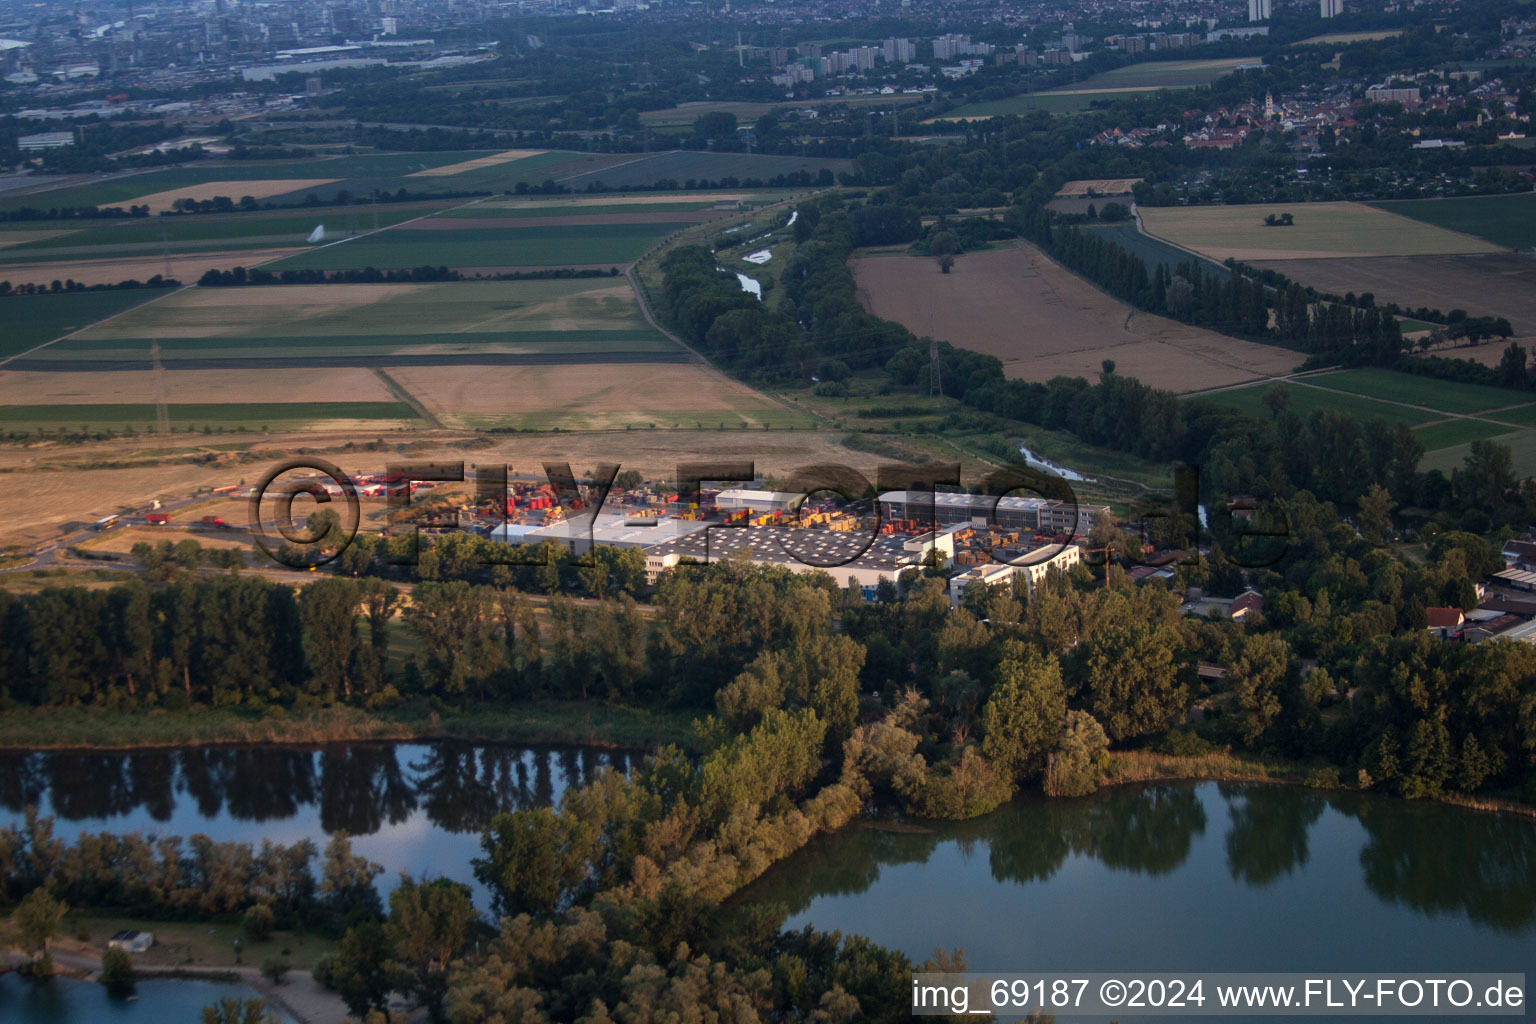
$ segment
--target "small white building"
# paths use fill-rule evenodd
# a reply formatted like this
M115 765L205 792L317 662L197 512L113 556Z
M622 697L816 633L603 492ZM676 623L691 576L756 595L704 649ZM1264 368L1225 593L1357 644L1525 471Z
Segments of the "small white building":
M732 488L720 491L715 500L715 505L722 509L734 511L749 510L756 512L780 512L787 511L805 496L795 492L740 488Z

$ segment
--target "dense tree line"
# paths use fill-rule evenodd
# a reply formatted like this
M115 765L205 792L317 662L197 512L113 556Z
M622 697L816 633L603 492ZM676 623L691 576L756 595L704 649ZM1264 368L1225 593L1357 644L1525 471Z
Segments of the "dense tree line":
M381 270L373 267L328 271L313 269L289 270L274 272L258 268L233 267L228 270L210 268L197 281L199 287L234 287L285 284L388 283L416 283L469 280L509 280L576 279L618 276L618 267L608 269L554 268L547 270L501 272L496 274L467 277L459 271L442 266L434 267L425 265L421 267Z
M157 274L142 282L136 279L127 279L114 283L100 283L89 285L69 279L61 280L54 279L48 287L30 281L14 286L7 280L0 280L0 297L70 293L90 291L178 288L182 283L178 280Z
M70 906L112 909L133 916L167 920L202 920L246 916L256 907L254 927L307 928L338 934L352 922L378 916L380 905L374 882L382 868L353 853L345 832L332 836L322 857L314 843L306 839L292 844L216 842L205 835L146 837L138 833L82 833L73 844L55 837L55 821L28 807L24 824L0 829L0 905L14 905L26 893L43 888Z

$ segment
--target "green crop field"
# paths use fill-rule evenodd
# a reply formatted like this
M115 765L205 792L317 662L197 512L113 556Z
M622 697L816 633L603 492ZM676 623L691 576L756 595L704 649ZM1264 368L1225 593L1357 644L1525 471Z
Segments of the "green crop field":
M1194 60L1146 61L1093 75L1073 85L1000 99L964 105L946 114L944 118L982 117L1028 113L1039 109L1054 113L1073 113L1140 93L1208 85L1216 79L1233 71L1238 65L1259 63L1257 57Z
M1207 85L1220 77L1230 73L1240 65L1261 63L1258 56L1249 57L1156 61L1144 61L1094 75L1075 86L1082 89L1133 87L1174 88Z
M1021 94L997 100L983 101L959 106L936 120L1028 114L1039 110L1054 114L1068 114L1082 112L1098 106L1106 107L1117 100L1157 91L1154 87L1113 91L1099 91L1089 90L1065 92L1045 91Z
M256 241L265 244L277 239L277 244L302 244L315 226L323 224L329 233L340 234L390 226L443 208L444 203L338 207L328 207L301 214L268 212L140 218L117 221L81 221L83 228L59 237L35 240L0 249L0 255L7 259L36 259L61 255L116 255L127 246L141 246L158 253L165 246L175 251L190 243L240 248ZM6 234L0 230L0 242Z
M340 190L363 196L378 189L392 193L403 187L413 193L500 191L514 188L518 183L537 184L551 178L558 180L634 159L634 154L588 154L571 151L551 151L504 163L436 176L413 176L422 171L491 156L500 150L479 151L383 153L284 161L209 161L59 188L28 195L9 196L0 201L0 211L16 209L122 205L149 194L212 182L273 181L296 179L337 179L329 183L269 196L261 201L281 205L300 203L313 194L320 203L333 201ZM239 200L239 191L231 187L230 198Z
M385 355L434 356L499 355L568 356L589 364L612 352L615 360L633 360L636 353L653 353L657 362L675 362L682 350L644 320L627 279L605 276L596 278L525 281L450 282L420 285L308 285L189 290L167 297L163 308L153 305L48 348L47 358L75 361L133 361L147 366L151 339L158 339L165 366L208 358L248 360L253 367L265 359L290 361L298 357L356 359L369 366Z
M132 290L112 290L28 296L11 296L0 298L0 315L4 320L4 328L0 330L0 358L12 356L106 318L115 316L140 304L169 293L161 289L136 289Z
M1533 399L1533 404L1529 404L1510 409L1504 409L1494 412L1483 413L1482 418L1522 427L1536 427L1536 394L1525 393L1527 397Z
M638 213L666 213L691 212L710 209L713 205L712 201L579 205L570 201L562 205L539 205L525 201L492 201L445 211L441 216L466 219L489 218L535 218L608 215Z
M359 337L366 343L384 338L456 335L466 342L488 340L514 332L544 332L544 336L591 338L587 332L640 332L649 337L658 336L644 320L626 278L606 276L592 278L520 281L474 281L408 285L305 285L186 290L91 330L67 343L70 350L82 350L121 340L133 348L147 338L159 338L167 352L180 345L218 344L224 339L244 339L246 345L277 338L311 339L313 345L344 344Z
M274 403L168 404L169 419L173 428L200 430L204 427L231 429L252 429L339 420L377 420L418 424L414 412L401 402L328 402L324 403ZM74 405L20 405L0 406L0 429L10 432L87 428L120 430L130 426L136 430L152 430L156 422L156 406L147 404L78 404Z
M515 331L433 334L380 334L376 335L180 338L159 341L163 366L174 369L179 361L211 358L253 360L271 359L289 361L297 356L318 358L379 356L403 354L460 355L517 353L590 357L612 352L653 352L660 360L677 356L679 348L656 330ZM88 362L95 360L140 360L149 361L151 338L115 338L99 340L73 339L47 349L48 359Z
M148 194L179 187L219 181L252 181L302 179L344 179L330 190L346 186L356 194L371 190L348 184L348 180L397 182L413 172L488 155L484 152L403 153L373 154L289 161L208 161L50 190L29 195L16 195L0 200L0 210L122 204ZM445 186L418 185L410 191L445 191ZM410 182L433 182L432 178L411 178ZM281 196L264 201L282 202ZM452 176L438 181L452 181Z
M1439 418L1435 413L1374 401L1369 398L1292 383L1261 384L1209 394L1188 396L1190 400L1206 401L1251 412L1264 408L1261 402L1262 396L1272 386L1282 388L1288 395L1288 409L1305 419L1313 410L1324 409L1351 413L1363 422L1375 418L1415 425Z
M567 179L563 184L580 191L597 182L607 189L651 186L663 181L672 181L683 187L689 180L718 182L722 179L736 179L739 184L726 187L748 187L743 183L749 179L768 184L773 177L804 171L814 176L824 169L836 172L849 170L852 165L850 160L839 159L681 151L669 151Z
M1509 427L1479 419L1462 418L1430 424L1414 429L1414 435L1423 445L1427 453L1466 444L1478 440L1483 440L1507 433Z
M1497 245L1513 249L1528 249L1536 245L1536 191L1505 195L1380 202L1371 204L1377 208L1447 229L1471 235Z
M1306 378L1310 384L1373 398L1406 403L1451 413L1469 413L1533 403L1536 397L1529 392L1462 383L1380 369L1353 369Z
M1145 261L1151 274L1160 262L1171 274L1179 264L1197 260L1204 264L1207 271L1227 273L1226 269L1215 262L1185 251L1160 239L1149 236L1139 231L1134 221L1104 225L1090 225L1089 229L1108 238ZM1099 199L1100 203L1116 200Z
M272 264L268 270L303 269L409 268L428 265L453 267L510 266L622 265L638 258L657 241L690 224L674 223L611 225L557 225L511 229L405 229L386 231L354 241L319 247Z
M1493 442L1510 449L1512 466L1517 477L1522 479L1536 475L1536 430L1523 430L1492 437ZM1421 472L1437 468L1448 475L1456 469L1462 468L1470 452L1470 442L1441 449L1428 453L1420 463Z

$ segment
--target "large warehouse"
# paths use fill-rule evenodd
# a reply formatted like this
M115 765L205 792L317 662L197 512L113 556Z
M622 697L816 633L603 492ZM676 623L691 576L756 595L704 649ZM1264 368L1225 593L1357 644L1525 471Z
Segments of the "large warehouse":
M1086 535L1099 520L1113 522L1113 514L1109 506L1074 504L1054 499L993 496L923 491L890 491L879 495L880 510L883 518L935 523L939 527L960 523L973 523L1005 529L1034 531L1040 533Z

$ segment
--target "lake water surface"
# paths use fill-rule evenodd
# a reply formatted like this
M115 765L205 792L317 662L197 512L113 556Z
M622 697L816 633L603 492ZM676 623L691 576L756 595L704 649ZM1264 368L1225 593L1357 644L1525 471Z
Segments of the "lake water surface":
M1536 979L1536 820L1489 815L1444 805L1357 794L1326 794L1297 787L1198 783L1116 788L1081 801L1018 800L985 818L912 832L862 826L820 839L773 868L743 894L744 900L782 905L789 929L808 925L868 936L921 962L937 948L963 947L970 970L991 972L1068 971L1078 972L1525 971Z
M1038 971L1536 971L1536 821L1370 795L1320 792L1296 787L1193 783L1114 788L1082 801L1024 797L979 820L900 829L870 822L821 839L774 867L738 900L782 907L787 925L862 934L922 961L937 948L962 947L972 971ZM60 837L102 830L288 843L348 831L358 852L385 865L384 889L402 872L471 882L481 831L497 812L548 805L606 765L628 771L636 755L597 750L454 743L359 743L317 749L214 747L130 753L0 753L0 826L19 821L28 803L56 817Z
M352 837L354 851L385 866L379 887L387 892L401 872L474 884L470 859L480 854L480 834L498 812L552 805L568 786L585 784L602 765L627 770L633 754L584 748L533 748L507 745L436 742L408 744L376 743L335 744L319 748L220 746L129 752L0 752L0 827L20 823L29 804L56 818L56 835L72 841L81 831L189 836L200 832L218 841L293 843L308 837L323 851L328 836L343 830Z
M155 980L138 982L133 999L111 998L104 987L96 983L60 978L35 984L10 974L0 976L0 1019L12 1024L174 1024L197 1024L202 1008L230 996L244 1000L257 994L245 986L193 980ZM268 1009L284 1024L291 1024L292 1018L269 1005Z

